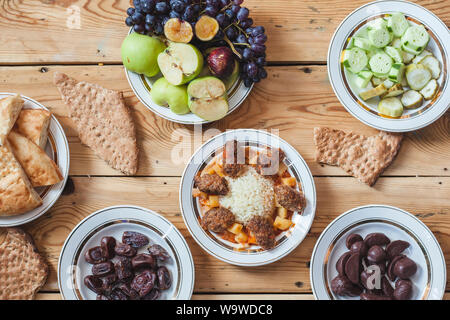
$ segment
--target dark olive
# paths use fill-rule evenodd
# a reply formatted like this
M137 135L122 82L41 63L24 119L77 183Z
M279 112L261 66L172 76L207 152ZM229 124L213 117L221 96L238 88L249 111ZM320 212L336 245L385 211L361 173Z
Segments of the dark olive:
M87 250L85 254L85 259L88 263L95 264L100 263L106 261L106 256L104 252L100 246L96 246Z
M115 253L114 250L116 243L116 242L115 238L108 236L102 237L100 245L107 259L111 259L114 258Z
M147 270L146 270L139 274L140 275L135 276L131 283L131 288L137 292L138 292L139 296L142 297L148 294L155 286L157 277L155 273L151 271Z
M145 268L156 269L156 260L149 254L141 253L143 254L138 254L134 257L133 257L131 261L133 269L136 269L134 270Z
M170 288L171 287L172 281L170 273L166 267L164 266L160 266L157 271L158 282L159 286L158 284L159 289L164 290L166 290Z
M397 240L388 244L386 248L386 251L389 259L393 259L396 256L400 254L411 245L407 242L402 240Z
M407 257L403 257L395 263L393 271L393 273L401 279L407 279L414 275L415 274L417 270L417 266L415 262Z
M344 270L347 277L352 283L357 284L359 283L361 265L360 262L360 255L357 253L353 253L346 262Z
M367 254L368 248L364 242L362 241L357 242L353 243L350 249L352 252L357 253L359 254L361 258L366 256Z
M99 263L92 266L92 274L96 276L100 276L101 277L109 274L114 273L114 265L111 261L107 261L105 262Z
M377 245L373 245L375 246L370 247L367 253L367 258L369 262L376 263L380 263L385 261L386 259L386 254L385 250L381 247Z
M395 288L393 292L393 295L396 300L407 300L411 299L412 295L412 285L411 281L407 280L398 280L396 283Z
M103 291L103 283L101 279L97 277L92 275L89 275L84 278L84 283L86 286L88 288L94 292L98 294L101 294Z
M368 234L365 238L364 241L369 248L375 245L382 246L389 244L390 242L389 238L384 234L382 233L370 233L372 234Z
M131 246L134 248L140 248L149 244L149 238L144 235L138 232L129 231L125 231L127 232L124 232L122 238L122 242Z
M345 275L345 265L349 257L351 256L352 252L349 251L349 252L344 253L338 260L336 264L336 268L340 276L341 275Z
M357 286L352 283L346 276L338 275L340 276L335 277L331 282L331 288L334 293L341 296L357 296L361 293L361 289Z
M348 236L347 235L346 242L346 246L349 250L351 248L352 244L356 242L363 241L363 238L358 234L353 233Z
M392 298L388 296L374 294L368 293L362 293L360 296L361 300L392 300Z
M128 257L130 258L136 255L137 252L136 249L131 246L130 245L119 242L117 242L114 250L116 255Z
M149 253L158 260L161 261L165 261L171 258L170 257L170 256L167 252L162 246L155 244L148 248Z

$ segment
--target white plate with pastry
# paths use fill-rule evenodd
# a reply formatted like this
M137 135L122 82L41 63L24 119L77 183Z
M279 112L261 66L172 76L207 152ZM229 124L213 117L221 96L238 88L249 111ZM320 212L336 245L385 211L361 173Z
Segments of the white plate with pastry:
M51 208L61 195L68 177L70 157L67 139L61 126L55 117L44 106L32 99L12 93L0 93L0 123L4 124L0 133L0 196L2 200L0 204L0 227L5 227L21 225L29 222L41 216Z

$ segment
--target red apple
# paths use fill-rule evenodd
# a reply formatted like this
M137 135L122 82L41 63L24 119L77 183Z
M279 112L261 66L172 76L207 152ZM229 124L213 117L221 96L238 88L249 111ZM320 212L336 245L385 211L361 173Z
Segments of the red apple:
M231 50L227 47L218 47L210 52L207 58L207 61L209 69L213 75L218 77L223 78L230 76L234 70L235 62L234 56Z

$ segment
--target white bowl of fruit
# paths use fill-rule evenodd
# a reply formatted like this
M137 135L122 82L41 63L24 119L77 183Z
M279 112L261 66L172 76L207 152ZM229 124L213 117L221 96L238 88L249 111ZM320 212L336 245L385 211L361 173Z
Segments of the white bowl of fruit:
M416 130L425 126L438 119L449 108L450 92L447 88L449 83L448 62L450 51L450 32L442 21L428 10L416 4L403 1L377 1L358 8L345 19L338 28L330 44L328 63L330 81L337 96L350 113L363 122L380 130L402 132Z
M128 8L126 22L131 28L121 47L122 58L128 80L134 92L143 104L159 116L174 122L188 124L200 124L219 120L235 110L244 100L250 92L254 83L266 78L265 43L267 39L264 28L260 26L253 26L253 21L249 16L249 10L241 6L244 0L172 0L168 1L152 0L135 0L132 7Z

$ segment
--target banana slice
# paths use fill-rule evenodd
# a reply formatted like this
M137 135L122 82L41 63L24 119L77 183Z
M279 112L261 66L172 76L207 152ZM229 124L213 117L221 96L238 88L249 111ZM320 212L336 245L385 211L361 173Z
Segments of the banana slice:
M428 82L428 83L420 92L426 100L430 100L434 97L438 90L438 84L436 80L434 79L433 79Z
M417 91L413 90L409 90L404 93L401 99L401 102L405 108L412 109L417 108L421 106L423 101L423 96Z

